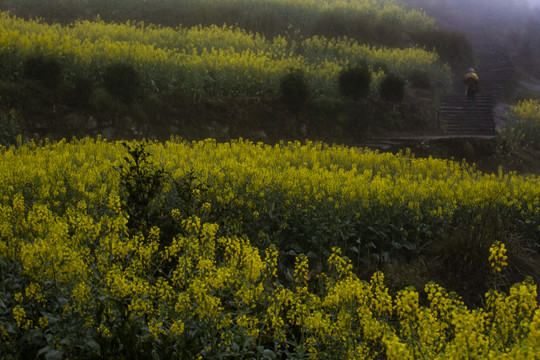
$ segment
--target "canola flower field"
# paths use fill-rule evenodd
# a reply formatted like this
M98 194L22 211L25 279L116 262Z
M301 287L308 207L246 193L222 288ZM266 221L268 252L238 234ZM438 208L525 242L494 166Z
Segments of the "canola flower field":
M498 222L506 231L502 236L518 236L536 243L540 237L540 179L507 174L483 174L466 164L402 154L382 154L362 149L310 143L255 144L242 140L220 143L210 140L195 142L173 140L163 143L120 143L87 139L0 148L0 352L5 360L35 353L48 359L128 358L379 359L536 359L540 351L540 311L536 286L529 278L504 290L495 288L485 294L485 307L469 308L458 296L431 282L422 289L406 288L391 294L380 271L368 281L360 280L348 255L353 244L362 255L374 246L402 246L391 254L422 252L422 246L458 226L470 231ZM505 272L509 262L506 238L494 239L484 258L495 277ZM326 256L321 269L313 252L320 250ZM298 248L291 262L286 256L294 245Z
M308 85L315 95L337 95L337 79L340 71L348 66L364 62L370 65L373 73L372 93L377 94L378 83L385 73L393 73L405 79L417 73L427 74L435 86L444 87L451 83L450 69L440 61L436 53L420 48L379 48L368 46L346 38L331 39L315 36L300 41L282 36L268 39L257 33L252 33L226 25L205 27L197 26L190 28L179 27L175 29L140 23L106 23L100 20L90 21L78 21L70 25L48 24L39 20L25 20L1 11L0 16L0 56L3 64L0 71L5 78L15 80L23 74L23 65L28 58L39 55L56 59L62 66L62 77L69 83L80 77L100 82L105 68L110 63L126 63L132 65L142 78L142 91L166 93L172 91L182 91L196 98L202 96L275 96L278 92L280 79L292 69L301 69L306 75Z
M305 27L315 18L326 13L332 13L354 17L360 16L378 21L389 22L407 31L414 31L430 29L434 27L435 21L422 11L415 9L406 9L400 1L394 0L329 0L325 1L315 0L176 0L116 0L112 2L105 2L101 0L5 0L6 7L16 7L22 5L26 5L30 7L38 5L59 9L100 9L115 16L119 16L123 13L131 14L149 12L158 8L174 9L176 15L187 15L180 18L184 19L188 16L193 17L197 23L205 22L205 17L219 17L220 12L237 14L239 8L246 18L251 18L255 21L268 17L274 20L281 18L298 27Z

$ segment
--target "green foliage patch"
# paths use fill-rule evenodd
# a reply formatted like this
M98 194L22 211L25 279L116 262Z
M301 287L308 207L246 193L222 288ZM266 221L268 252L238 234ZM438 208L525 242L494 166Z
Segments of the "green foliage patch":
M361 66L356 66L344 69L339 73L338 82L339 90L341 95L355 99L362 99L367 97L369 93L372 76L371 70L366 65Z
M395 102L400 102L403 100L405 93L405 81L400 77L396 75L390 73L384 77L384 78L381 82L379 89L379 94L381 98L386 101Z

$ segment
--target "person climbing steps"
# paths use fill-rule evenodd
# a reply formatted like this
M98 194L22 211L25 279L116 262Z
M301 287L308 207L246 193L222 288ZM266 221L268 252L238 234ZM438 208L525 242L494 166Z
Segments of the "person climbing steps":
M476 73L474 68L470 68L465 76L464 81L466 85L466 89L465 94L467 97L469 106L474 108L476 94L479 90L479 78L477 74Z

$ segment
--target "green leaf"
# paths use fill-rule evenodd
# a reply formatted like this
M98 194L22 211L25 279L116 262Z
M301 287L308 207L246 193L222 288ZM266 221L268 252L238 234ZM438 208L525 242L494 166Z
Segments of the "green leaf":
M50 345L48 345L41 349L40 349L37 355L38 359L41 355L44 355L46 360L59 360L63 358L64 352L63 350L59 350L54 348Z
M91 350L98 352L100 351L100 346L94 339L90 338L87 340L87 344L90 349L91 347Z
M53 349L45 354L45 359L48 360L59 360L63 359L64 351L62 350Z
M296 251L291 249L292 250L289 250L286 254L286 255L293 256L297 256L298 254Z
M266 359L274 359L276 358L276 354L272 351L268 349L265 349L263 352L263 358Z
M294 280L293 276L291 274L289 269L287 269L285 273L285 277L287 281L293 282Z
M68 337L61 339L59 343L64 347L70 347L71 345L71 339Z

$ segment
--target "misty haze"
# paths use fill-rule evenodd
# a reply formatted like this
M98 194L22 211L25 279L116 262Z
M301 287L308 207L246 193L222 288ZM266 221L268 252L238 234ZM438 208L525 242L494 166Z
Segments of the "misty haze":
M223 359L298 360L508 359L537 360L540 353L540 125L540 0L0 0L0 360L30 359L115 360Z

